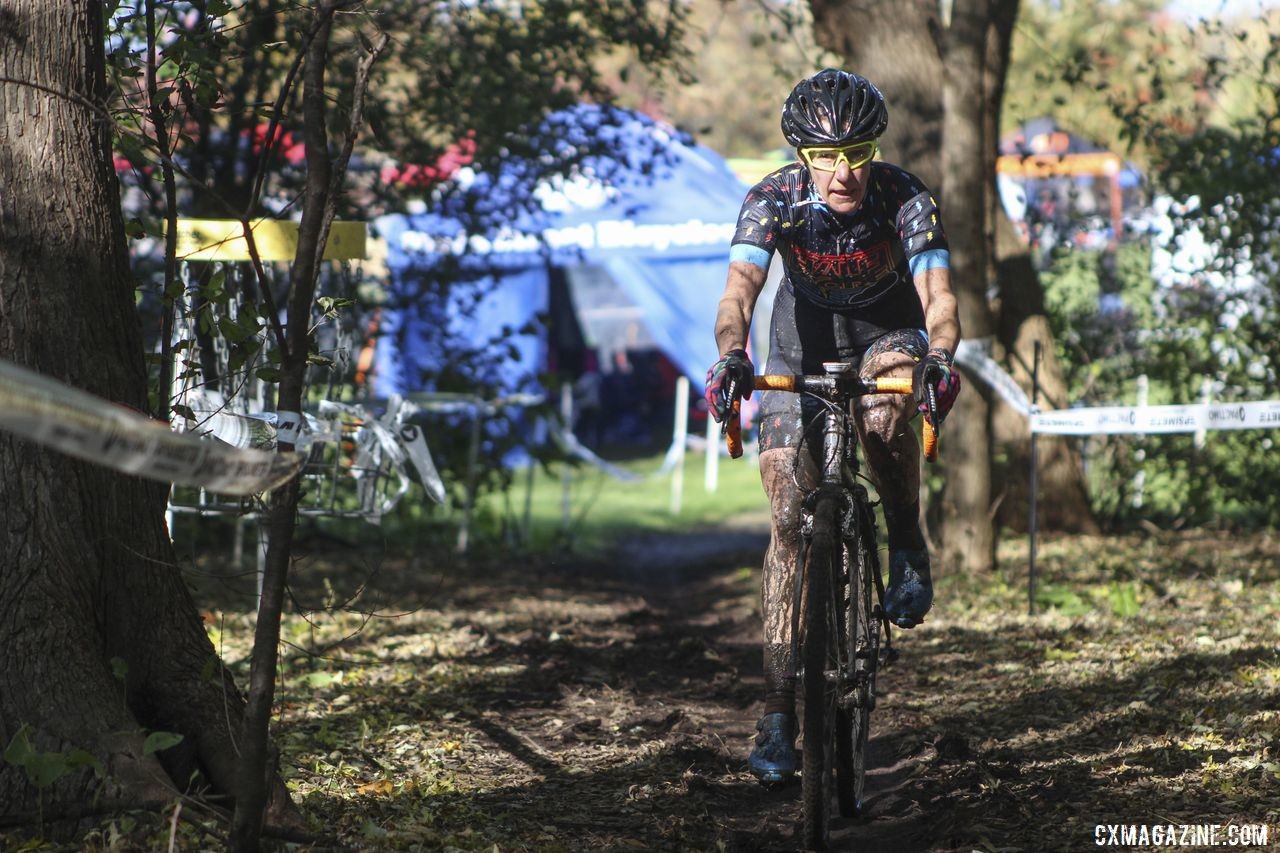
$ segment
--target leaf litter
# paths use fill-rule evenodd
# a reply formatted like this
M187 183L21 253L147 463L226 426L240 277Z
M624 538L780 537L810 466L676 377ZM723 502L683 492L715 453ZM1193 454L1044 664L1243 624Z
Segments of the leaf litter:
M318 834L359 849L452 851L791 850L798 844L798 785L762 789L746 771L745 760L762 706L757 572L767 533L750 537L691 533L685 561L679 540L666 536L652 561L634 541L607 558L572 556L384 561L374 579L355 569L363 558L333 550L294 575L294 594L301 603L367 584L357 612L316 612L287 618L274 731L288 788ZM996 574L966 578L939 573L935 610L920 629L894 632L900 658L883 675L873 726L866 818L833 822L834 848L954 851L1092 848L1097 824L1269 824L1273 843L1280 834L1280 540L1270 533L1244 537L1207 533L1102 538L1060 537L1039 543L1037 613L1027 615L1026 538L1003 542ZM224 595L206 604L219 614L209 626L229 663L243 680L252 632L249 609Z

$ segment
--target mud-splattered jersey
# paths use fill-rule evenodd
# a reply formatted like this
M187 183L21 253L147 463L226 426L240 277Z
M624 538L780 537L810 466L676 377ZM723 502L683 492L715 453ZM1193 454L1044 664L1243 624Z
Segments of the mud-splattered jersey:
M767 269L774 251L780 251L786 274L796 294L819 306L836 310L866 308L890 297L904 298L903 288L914 290L912 276L928 268L949 267L949 252L936 201L920 179L893 164L873 161L866 195L857 210L847 215L836 214L822 200L807 168L797 162L769 174L749 191L741 210L730 259L746 261Z

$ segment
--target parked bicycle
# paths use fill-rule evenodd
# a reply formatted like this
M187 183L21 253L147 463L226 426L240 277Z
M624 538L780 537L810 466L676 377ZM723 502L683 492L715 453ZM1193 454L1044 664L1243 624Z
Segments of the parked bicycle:
M802 442L821 435L821 471L817 486L806 492L801 516L802 560L795 580L791 635L803 710L801 717L801 773L805 849L826 849L833 799L843 817L855 817L862 809L866 775L866 752L872 712L876 704L876 674L894 658L889 621L883 610L885 590L879 562L873 500L859 477L858 443L851 407L859 396L881 393L913 394L911 378L862 379L849 363L824 363L825 375L757 375L753 388L806 394L821 402L821 430L804 429ZM724 428L731 457L743 454L736 389L729 389L734 406ZM924 396L929 415L923 425L924 453L928 462L936 459L937 441L933 426L936 401L930 387Z

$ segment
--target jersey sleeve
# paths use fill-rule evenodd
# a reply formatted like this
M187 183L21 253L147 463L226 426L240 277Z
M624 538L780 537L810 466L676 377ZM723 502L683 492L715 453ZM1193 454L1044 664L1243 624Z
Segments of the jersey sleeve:
M890 185L898 208L895 218L895 224L903 250L913 276L932 268L950 268L949 248L942 224L940 209L932 193L914 176L900 169Z
M772 175L751 188L745 198L740 211L730 251L730 261L744 261L767 270L783 227L785 206L784 196L775 185Z

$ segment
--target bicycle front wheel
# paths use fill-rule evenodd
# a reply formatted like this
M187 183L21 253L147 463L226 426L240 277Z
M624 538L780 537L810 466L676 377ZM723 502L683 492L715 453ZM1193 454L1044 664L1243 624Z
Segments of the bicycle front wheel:
M804 705L802 721L802 802L804 817L804 840L806 849L825 850L827 844L834 784L838 706L837 678L843 621L838 606L841 601L840 540L838 533L838 507L835 496L819 496L814 512L813 533L807 548L805 563L805 591L802 650L803 673L802 684Z
M875 679L880 647L880 623L875 611L875 575L880 569L873 535L863 526L854 538L844 540L843 554L849 582L845 607L847 632L844 636L852 677L849 691L843 698L837 717L836 740L836 786L840 812L843 817L854 817L862 812L867 767L866 753L875 694Z

